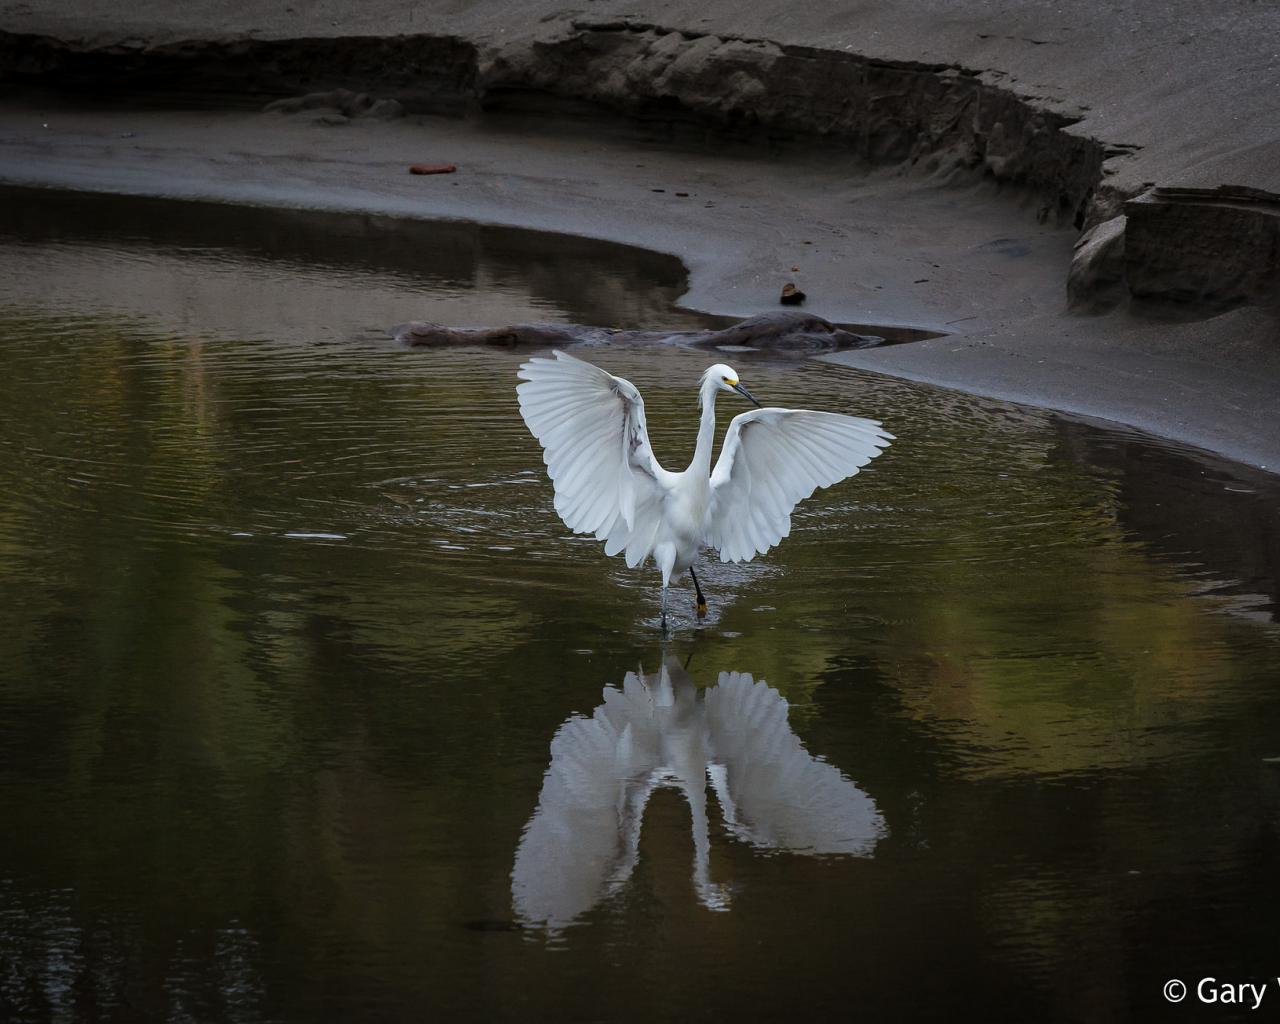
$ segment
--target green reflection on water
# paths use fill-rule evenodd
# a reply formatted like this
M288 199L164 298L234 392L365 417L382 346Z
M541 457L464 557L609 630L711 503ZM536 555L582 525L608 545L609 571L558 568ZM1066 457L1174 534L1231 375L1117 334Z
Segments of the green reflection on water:
M884 1011L922 963L938 978L911 991L922 1012L961 996L975 1006L1016 967L1011 1005L1043 1008L1073 991L1083 935L1098 1006L1145 998L1147 974L1125 975L1125 952L1164 940L1162 918L1185 877L1207 878L1231 920L1254 920L1229 878L1259 880L1275 819L1274 787L1260 758L1277 754L1277 633L1205 595L1199 582L1129 535L1117 477L1078 460L1049 416L820 365L738 367L761 401L876 415L901 439L859 477L802 505L789 540L751 565L706 567L712 618L699 630L685 606L673 648L700 687L727 670L751 673L782 693L799 739L875 799L888 831L868 860L772 855L713 830L708 871L734 895L728 914L712 914L697 901L686 808L668 792L653 798L629 883L562 935L502 930L513 917L509 874L559 727L633 670L658 668L656 571L634 571L563 529L515 401L517 355L486 351L411 353L348 335L255 340L174 333L138 318L55 315L14 304L1 315L0 448L0 787L3 998L78 1020L88 999L157 1019L411 1018L426 1007L479 1017L607 1015L643 1019L697 1006L761 1007L849 997ZM659 460L677 467L692 454L698 352L597 352L593 358L642 387ZM1202 929L1195 942L1241 964L1247 955Z

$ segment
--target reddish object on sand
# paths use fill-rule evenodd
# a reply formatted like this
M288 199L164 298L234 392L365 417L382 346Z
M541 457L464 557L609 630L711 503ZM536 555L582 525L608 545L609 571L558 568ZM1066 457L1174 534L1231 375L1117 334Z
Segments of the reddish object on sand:
M411 174L420 175L439 174L454 173L456 170L456 166L452 164L420 164L416 165L411 165L409 169Z

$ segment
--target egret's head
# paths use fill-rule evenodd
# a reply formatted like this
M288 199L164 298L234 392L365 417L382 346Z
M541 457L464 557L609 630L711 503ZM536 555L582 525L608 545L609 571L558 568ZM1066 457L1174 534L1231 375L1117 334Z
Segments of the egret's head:
M707 384L714 384L716 389L734 392L746 398L759 407L760 404L746 389L740 382L737 372L727 364L720 363L713 365L706 370L702 376L702 390L700 394L707 394Z

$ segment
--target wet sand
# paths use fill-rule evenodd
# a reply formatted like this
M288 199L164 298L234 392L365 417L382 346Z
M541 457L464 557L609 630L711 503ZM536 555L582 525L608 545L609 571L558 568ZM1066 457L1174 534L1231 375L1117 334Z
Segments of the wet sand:
M772 308L789 280L810 295L806 309L838 322L900 324L951 332L942 339L836 357L871 369L1134 426L1273 470L1280 465L1280 333L1271 306L1280 287L1280 134L1274 122L1280 12L1249 0L1128 4L908 0L891 5L851 0L834 5L599 0L574 8L555 0L297 5L284 0L122 1L106 8L76 0L29 0L0 8L0 67L11 97L0 113L0 180L12 183L512 224L626 242L678 255L691 270L690 308L742 317ZM251 113L267 98L341 84L403 99L413 115L402 121L318 126L312 110L288 116ZM1119 265L1126 293L1154 296L1105 315L1067 313L1066 283L1079 230L1110 224L1119 242L1086 264L1085 300L1104 294ZM753 141L680 146L663 141L658 117L758 127ZM105 88L138 90L183 106L240 106L240 112L109 110L98 95ZM409 177L410 163L454 162L457 174ZM1212 303L1163 302L1187 296L1253 304L1211 317ZM441 105L464 117L418 116ZM795 128L798 142L768 143ZM31 99L52 86L65 98Z
M1036 220L1036 196L978 173L934 177L859 164L845 153L794 146L768 158L751 147L657 144L629 129L567 120L551 127L545 119L412 117L390 122L321 125L310 112L292 115L229 112L82 109L51 100L24 100L0 108L0 175L6 183L425 218L454 218L564 232L639 245L679 256L692 271L685 305L711 313L746 316L774 308L783 283L794 280L810 296L805 309L835 322L904 325L950 332L939 339L830 357L861 367L1135 427L1274 471L1280 464L1280 350L1274 316L1257 306L1181 323L1130 311L1095 317L1066 312L1063 282L1077 232ZM457 174L410 176L411 163L455 162Z
M577 5L558 0L449 2L445 0L379 0L306 4L282 0L119 0L107 6L82 0L25 0L0 7L0 32L64 42L72 49L132 54L208 41L245 45L257 41L305 39L326 43L330 67L337 63L345 42L362 39L452 38L476 49L482 88L509 87L546 73L536 63L575 32L649 25L696 43L696 51L680 58L694 72L719 40L759 47L808 47L817 52L860 55L870 61L920 67L954 67L1073 121L1070 134L1099 140L1107 148L1109 185L1130 191L1151 184L1213 188L1226 185L1280 193L1280 141L1273 111L1280 61L1280 10L1250 0L1108 3L1074 0L1045 4L1030 0L904 0L891 4L860 0L826 4L714 0L675 4L667 0L595 0ZM633 67L627 86L640 89L642 68ZM556 69L564 80L573 68L563 64ZM675 68L664 85L677 89ZM592 87L604 98L608 82Z

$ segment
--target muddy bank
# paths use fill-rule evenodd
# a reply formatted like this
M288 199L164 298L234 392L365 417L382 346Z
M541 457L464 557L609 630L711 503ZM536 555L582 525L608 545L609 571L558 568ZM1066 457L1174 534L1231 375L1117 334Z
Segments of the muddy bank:
M42 36L0 33L0 79L17 86L52 86L70 93L111 90L121 97L249 106L346 87L398 104L404 111L434 113L555 110L553 98L587 101L598 115L610 111L648 121L722 130L749 142L833 140L867 162L920 164L926 172L981 166L999 180L1028 183L1043 200L1040 218L1063 217L1083 227L1109 151L1104 143L1062 131L1079 120L1031 102L970 69L951 65L875 60L857 54L677 30L628 18L596 21L577 17L559 37L489 55L468 40L452 36L191 40L148 46L133 41L95 46Z
M610 329L573 324L527 323L496 327L457 328L424 321L409 322L390 328L387 333L401 344L411 347L447 347L476 345L508 347L588 347L606 345L617 347L646 347L667 345L711 351L766 352L800 358L805 356L876 347L885 343L885 337L850 332L818 316L793 311L779 311L748 318L737 324L717 330L689 331L646 331Z
M411 8L376 5L355 22L344 15L329 23L268 6L254 16L232 5L245 27L219 31L193 13L185 24L161 4L149 29L116 18L116 30L85 13L67 13L39 33L40 18L0 18L0 79L13 87L52 87L73 93L165 97L167 102L253 106L277 98L344 88L368 94L385 111L563 113L568 102L578 114L618 113L669 129L716 133L760 144L821 142L839 145L864 164L892 164L934 176L981 171L999 181L1023 185L1038 197L1035 216L1088 231L1064 282L1073 309L1105 313L1132 297L1217 310L1274 298L1280 285L1280 183L1264 152L1248 163L1237 178L1201 188L1167 157L1142 173L1142 145L1092 113L1096 80L1076 96L1047 84L1063 77L1081 45L1064 30L1005 36L965 6L953 11L954 31L927 59L888 56L875 28L858 42L800 43L801 31L750 34L755 11L734 32L715 27L725 16L716 4L678 14L635 8L586 13L545 3L519 13L492 3L453 19ZM1009 57L1028 43L1042 54L1005 64L973 59L995 49ZM1075 29L1094 27L1098 16L1074 10ZM1106 70L1118 79L1141 76L1142 66ZM850 24L880 25L873 13L862 11ZM1008 69L1036 70L1036 87ZM1186 49L1166 54L1166 62L1194 54ZM1010 25L1026 12L1009 11ZM1128 23L1116 14L1111 29Z
M856 0L830 8L707 0L673 10L657 0L595 0L588 11L547 0L482 0L459 9L380 0L359 6L297 7L273 0L208 0L195 4L122 0L108 11L77 0L30 0L0 10L0 72L12 98L0 113L0 178L11 183L400 218L462 220L604 239L672 255L689 271L685 306L715 317L748 317L775 308L784 283L808 293L807 309L831 322L914 328L918 344L836 352L828 357L876 370L1133 425L1261 465L1280 465L1280 349L1275 318L1280 142L1272 114L1280 13L1238 0L1213 9L1187 0L1117 11L1082 3L985 5L911 0L888 8ZM271 100L348 89L335 108L257 113ZM456 164L455 175L409 179L409 165ZM612 287L584 262L582 297ZM518 321L488 317L445 322L449 328Z
M432 271L431 251L454 250L452 223L466 222L460 253L489 251L490 224L548 232L546 294L578 323L651 329L715 327L778 308L780 290L789 280L809 295L804 309L834 324L891 325L903 344L830 353L822 357L976 393L1128 424L1260 466L1280 466L1280 332L1265 307L1249 306L1209 318L1155 319L1132 310L1085 317L1066 312L1062 288L1077 232L1038 221L1039 197L977 173L945 183L885 167L853 170L837 152L796 150L765 159L750 145L682 146L580 129L548 132L544 118L481 120L420 116L318 125L314 110L280 114L96 108L46 99L0 104L0 178L11 184L235 204L209 219L213 238L252 248L276 239L283 254L306 249L322 260L389 261L407 274ZM370 328L418 317L456 327L537 322L542 317L480 310L433 313L421 303L395 301L367 316ZM658 290L632 296L592 257L591 244L568 236L622 243L647 266ZM65 221L59 231L128 237L130 214L122 201L113 212ZM419 177L409 166L442 159L459 166L457 174ZM688 281L680 319L666 319L660 308ZM484 256L475 273L501 272L502 261ZM198 234L175 233L177 246L199 244ZM348 221L321 229L326 210ZM891 334L868 325L855 333ZM136 216L164 221L161 211Z

